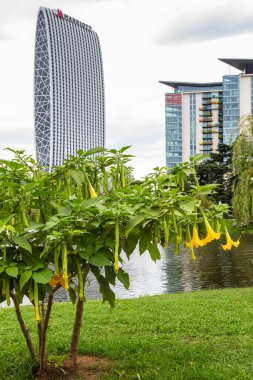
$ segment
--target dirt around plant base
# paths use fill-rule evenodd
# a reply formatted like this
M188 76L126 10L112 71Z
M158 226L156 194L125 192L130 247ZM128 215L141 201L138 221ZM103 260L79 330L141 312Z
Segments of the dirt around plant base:
M99 380L102 374L108 372L110 361L106 358L101 357L86 355L79 355L77 359L77 366L74 371L70 366L70 360L65 360L61 366L56 366L52 364L47 367L47 380L78 380L82 379L89 380Z

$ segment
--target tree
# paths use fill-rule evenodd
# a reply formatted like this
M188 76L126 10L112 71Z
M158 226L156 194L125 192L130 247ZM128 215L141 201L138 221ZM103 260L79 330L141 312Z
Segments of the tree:
M194 249L220 237L221 232L226 232L227 244L222 246L224 250L239 245L230 238L223 220L223 212L227 210L227 205L214 205L208 210L202 210L199 199L200 195L211 193L215 185L200 186L197 180L194 167L191 163L179 165L176 173L168 173L166 168L156 168L154 172L147 176L141 184L130 184L131 174L128 164L132 156L126 153L127 147L118 150L92 149L86 152L78 151L76 157L70 157L63 166L57 167L50 173L39 167L33 159L25 155L23 151L13 151L15 155L14 160L0 160L0 302L6 300L8 306L13 299L17 317L33 362L38 368L38 379L46 379L46 339L53 301L54 293L61 287L65 288L76 307L76 313L70 345L69 356L74 369L76 365L79 339L83 315L83 305L85 301L84 286L89 272L93 273L98 283L104 302L108 301L112 308L115 303L115 296L111 287L117 279L128 289L129 277L122 267L123 261L121 257L122 250L130 257L137 245L141 254L147 250L154 261L160 258L159 244L167 248L169 242L175 242L177 253L182 242L189 247L192 259L195 259ZM32 341L21 312L20 305L25 294L33 304L38 329L39 343L37 351ZM195 178L195 184L187 184L189 173ZM198 233L198 229L201 225L204 232L201 239Z
M234 185L234 190L232 204L233 212L237 223L243 225L249 225L253 223L253 115L244 115L240 120L240 132L233 146L233 156L232 160L233 164L233 169L236 177Z
M215 192L211 195L211 199L218 203L219 202L226 203L231 205L232 199L232 189L234 177L232 167L232 148L225 144L218 144L218 151L210 154L210 156L196 167L197 175L200 184L203 185L213 183L218 185Z

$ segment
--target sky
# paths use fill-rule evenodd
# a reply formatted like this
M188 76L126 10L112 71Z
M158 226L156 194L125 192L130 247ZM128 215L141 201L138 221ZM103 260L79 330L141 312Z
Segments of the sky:
M156 167L165 165L165 129L164 94L172 90L158 81L221 81L224 74L238 74L238 71L221 62L216 58L253 58L252 44L253 38L253 0L106 0L29 0L0 0L0 158L9 158L9 153L3 148L24 149L30 154L35 155L33 91L34 51L36 22L39 6L60 9L65 13L91 26L98 33L102 51L104 69L106 116L106 148L118 148L127 145L133 146L129 152L135 155L132 164L136 178L140 178Z

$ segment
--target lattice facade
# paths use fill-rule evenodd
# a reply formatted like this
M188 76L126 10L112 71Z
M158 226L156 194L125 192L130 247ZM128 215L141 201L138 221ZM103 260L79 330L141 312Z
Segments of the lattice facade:
M78 149L87 150L94 147L104 146L105 140L104 93L103 71L101 51L98 37L91 27L60 12L41 7L38 14L36 35L35 54L35 126L36 156L40 165L47 166L50 171L53 165L61 165L68 155L74 155Z

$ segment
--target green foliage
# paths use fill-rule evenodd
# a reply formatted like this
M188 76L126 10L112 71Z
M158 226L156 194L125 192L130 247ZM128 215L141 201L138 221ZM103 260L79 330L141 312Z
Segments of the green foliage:
M147 250L154 261L160 259L160 245L166 247L170 241L175 243L177 253L180 245L187 242L192 258L195 258L193 248L197 238L191 236L191 232L198 227L208 226L208 237L201 240L201 246L219 237L221 233L213 233L211 225L218 226L225 232L223 213L226 207L213 205L208 211L200 209L200 196L212 193L215 186L210 184L201 186L198 182L195 171L195 161L181 164L170 172L165 168L157 168L140 182L131 182L132 176L129 161L132 156L126 152L129 147L124 147L119 150L92 149L86 152L78 151L77 156L68 158L63 166L55 167L51 173L38 166L32 158L25 155L23 151L16 151L13 160L0 160L0 302L6 300L9 306L11 297L20 304L24 296L28 296L34 307L36 320L40 330L40 354L45 351L45 337L48 319L45 318L44 299L49 294L50 298L59 287L64 287L68 293L73 304L77 301L77 315L81 324L81 315L78 311L78 306L85 300L84 287L88 272L92 272L97 280L103 300L109 302L112 308L115 304L115 295L112 288L118 279L128 290L129 286L129 275L124 272L122 255L123 251L129 258L139 244L140 255ZM194 185L189 180L189 175L194 178ZM212 225L207 224L207 218Z
M217 203L219 202L226 203L231 205L232 195L232 188L234 176L233 177L232 162L232 149L230 146L223 144L218 144L218 151L212 153L203 161L196 166L197 175L200 185L209 186L214 186L209 190L216 190L202 194L209 194L209 199Z
M233 148L233 167L236 177L234 187L234 191L232 203L233 211L237 224L242 225L249 225L253 223L253 118L251 115L242 116L240 123L240 133L235 142Z
M68 158L63 166L57 167L50 173L39 167L31 157L27 157L22 151L14 152L15 156L12 161L0 160L0 245L2 253L0 276L3 282L2 295L5 295L7 286L18 295L21 301L25 294L33 301L37 303L43 299L45 292L43 285L50 284L53 288L57 285L64 286L66 290L81 292L74 278L90 270L95 273L105 300L113 304L109 285L113 283L110 275L103 276L104 268L111 267L117 276L118 264L122 262L121 254L123 250L129 258L139 242L140 253L148 250L152 259L156 262L160 257L159 244L168 245L168 240L177 243L190 240L189 230L196 222L203 223L202 212L199 208L201 195L212 194L217 185L210 184L200 185L196 178L194 166L200 157L189 163L183 163L168 173L166 168L157 168L141 182L131 184L131 170L128 163L132 156L126 153L128 146L118 150L93 149L87 152L78 151L77 156ZM211 219L223 217L212 209L209 213ZM189 174L195 178L195 184L188 183ZM36 284L39 300L35 300L36 294L33 289ZM121 273L119 280L125 278Z

